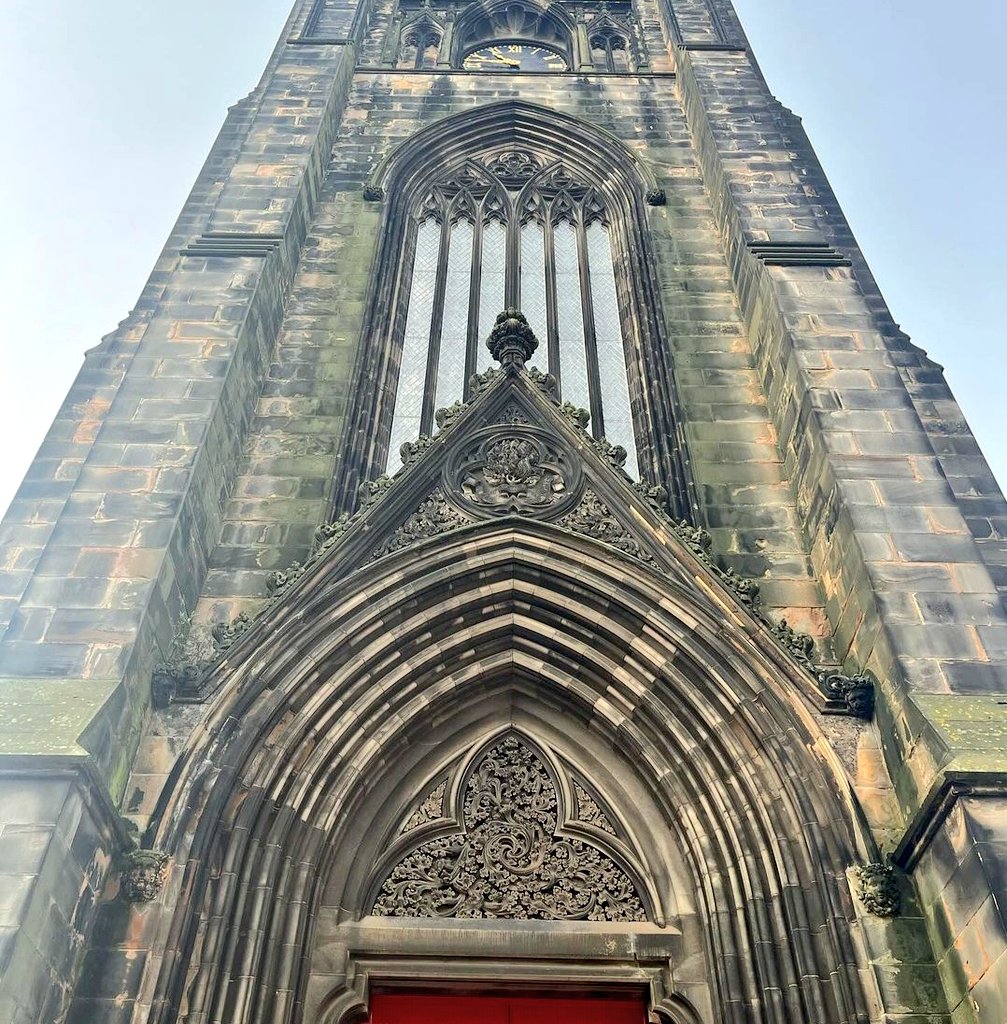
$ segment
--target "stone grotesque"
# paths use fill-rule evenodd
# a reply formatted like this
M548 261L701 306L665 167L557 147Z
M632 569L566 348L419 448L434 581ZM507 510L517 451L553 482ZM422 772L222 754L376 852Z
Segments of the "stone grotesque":
M444 489L463 508L479 517L513 514L550 517L568 507L578 497L581 475L578 464L544 431L516 424L487 428L476 433L471 443L455 452L444 469Z
M893 865L887 862L862 865L856 869L858 885L857 895L867 910L872 914L879 917L895 917L901 912L901 894Z
M819 679L826 694L833 699L842 700L851 715L868 720L872 718L875 704L875 687L873 678L869 673L864 672L851 676L836 672L819 672Z
M485 509L508 511L528 511L546 507L557 501L566 487L562 472L557 465L546 462L538 445L531 438L515 437L502 437L483 447L474 457L461 483L462 489L470 502Z
M128 902L151 902L157 898L163 885L168 857L163 853L153 850L137 849L129 853L122 871L120 892Z

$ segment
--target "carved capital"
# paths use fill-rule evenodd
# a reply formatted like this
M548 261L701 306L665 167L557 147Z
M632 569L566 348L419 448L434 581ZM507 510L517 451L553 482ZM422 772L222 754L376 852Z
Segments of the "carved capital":
M363 197L366 202L379 202L383 200L385 196L384 189L378 186L368 184L363 187Z
M139 849L127 853L122 871L120 891L124 899L130 902L150 902L156 899L163 886L168 858L167 854L154 850Z
M666 193L664 189L656 188L648 191L645 198L648 205L657 207L666 205Z

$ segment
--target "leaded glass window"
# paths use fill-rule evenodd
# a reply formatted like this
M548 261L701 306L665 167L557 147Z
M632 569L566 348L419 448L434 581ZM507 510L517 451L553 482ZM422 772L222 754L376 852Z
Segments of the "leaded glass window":
M471 160L432 188L415 210L412 270L407 276L408 301L389 450L389 471L398 468L401 443L434 430L434 410L464 399L467 379L489 359L483 345L496 315L507 306L521 308L542 344L533 362L556 376L562 398L590 411L592 432L628 450L627 471L637 475L637 456L626 357L606 205L598 189L579 178L560 162L546 163L527 151L506 151L483 161Z

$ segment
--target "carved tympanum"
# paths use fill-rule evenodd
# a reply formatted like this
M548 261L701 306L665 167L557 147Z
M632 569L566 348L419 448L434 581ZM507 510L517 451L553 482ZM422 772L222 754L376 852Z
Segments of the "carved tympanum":
M492 428L477 435L472 444L459 451L446 467L445 489L467 510L485 516L516 514L532 516L557 514L575 500L579 491L580 467L543 432L515 425L511 427Z
M501 918L557 920L646 921L646 913L633 881L614 859L589 842L557 834L560 826L559 801L556 788L541 759L517 737L507 736L481 756L468 778L463 795L464 832L428 841L409 853L393 868L378 893L372 913L386 917Z

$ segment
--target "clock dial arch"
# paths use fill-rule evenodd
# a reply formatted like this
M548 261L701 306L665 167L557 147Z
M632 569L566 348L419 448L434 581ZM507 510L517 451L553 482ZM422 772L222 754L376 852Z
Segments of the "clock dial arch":
M454 67L474 69L472 63L485 64L487 68L506 70L507 63L491 52L494 48L528 66L525 70L568 70L574 67L576 25L570 13L557 4L543 6L533 0L488 0L483 3L470 5L458 14L452 34L452 62ZM530 53L531 48L538 48L545 53ZM519 47L520 51L508 51L508 47ZM562 69L557 66L560 61L565 65Z
M564 72L569 70L569 61L558 49L535 42L520 40L500 40L479 45L468 51L461 64L467 70L513 71L534 72Z

